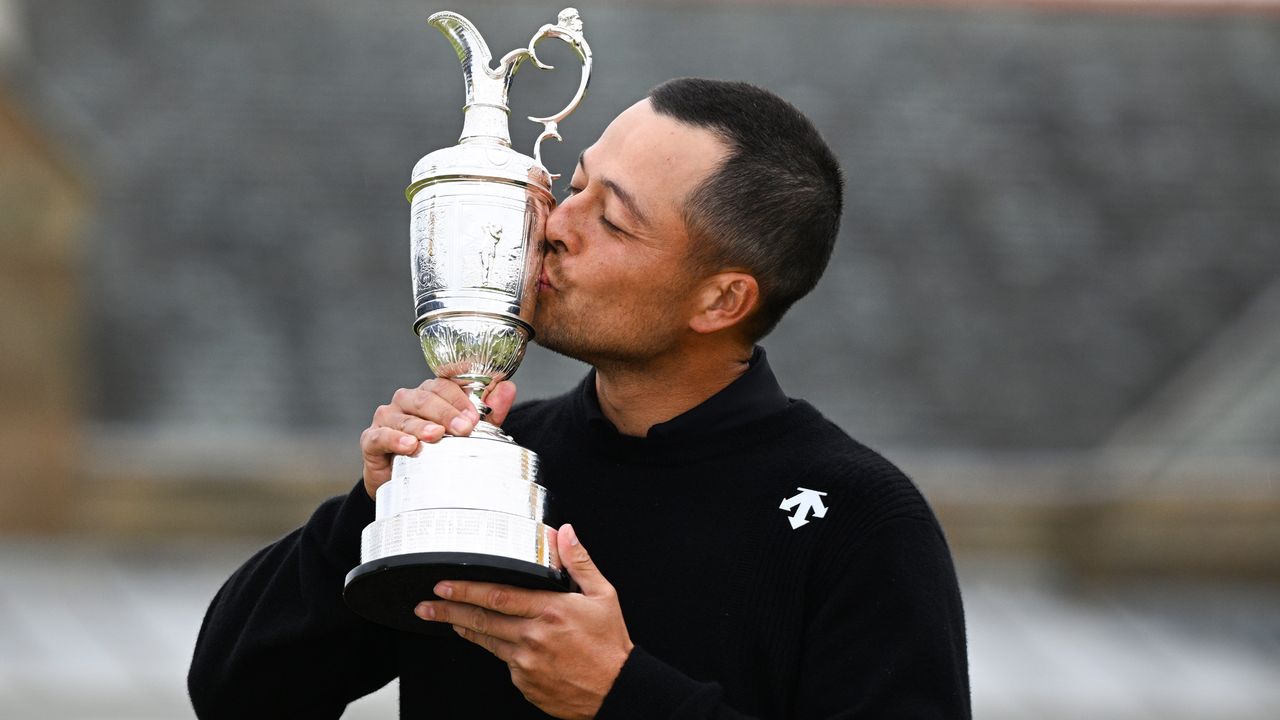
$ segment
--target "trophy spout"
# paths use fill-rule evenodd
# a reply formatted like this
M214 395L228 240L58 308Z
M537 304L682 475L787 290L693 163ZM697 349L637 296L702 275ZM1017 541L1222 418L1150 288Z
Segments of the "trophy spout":
M442 33L451 43L462 65L465 88L464 125L460 143L482 141L509 147L511 143L508 126L509 110L507 100L511 80L522 58L505 58L497 69L490 68L492 53L476 27L465 17L449 11L442 11L429 16L428 23Z

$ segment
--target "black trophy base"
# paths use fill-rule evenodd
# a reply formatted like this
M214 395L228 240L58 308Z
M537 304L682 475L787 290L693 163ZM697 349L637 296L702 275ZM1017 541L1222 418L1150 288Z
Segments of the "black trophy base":
M424 621L415 615L414 609L421 601L438 599L432 588L441 580L463 580L496 583L532 589L568 592L574 587L567 573L525 561L492 555L460 552L433 552L395 555L363 563L349 572L345 580L344 599L351 609L367 619L393 628L417 633L442 635L452 633L449 624Z

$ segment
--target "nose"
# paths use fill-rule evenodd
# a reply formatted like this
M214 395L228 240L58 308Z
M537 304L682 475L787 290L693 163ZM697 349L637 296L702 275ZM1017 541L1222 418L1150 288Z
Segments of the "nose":
M576 250L579 244L578 226L576 220L579 214L577 206L580 201L580 195L573 195L564 199L548 216L545 227L545 234L548 250L552 252L571 252Z

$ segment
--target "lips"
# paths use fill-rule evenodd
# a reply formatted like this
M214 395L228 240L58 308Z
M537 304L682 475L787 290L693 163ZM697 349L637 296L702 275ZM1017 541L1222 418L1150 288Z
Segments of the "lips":
M556 286L552 281L548 273L544 261L544 265L538 278L538 291L540 292L546 289L555 290Z

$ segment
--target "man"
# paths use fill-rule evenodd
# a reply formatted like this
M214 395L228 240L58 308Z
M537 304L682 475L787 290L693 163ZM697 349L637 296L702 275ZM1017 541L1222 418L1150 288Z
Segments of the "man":
M842 179L835 159L807 118L774 95L746 84L686 79L666 83L620 115L579 159L568 198L550 215L535 325L540 344L594 366L580 387L558 398L513 406L515 386L502 382L490 391L491 419L541 458L544 480L573 522L558 531L559 554L583 592L563 594L447 580L415 611L424 621L451 624L459 637L425 637L387 630L354 616L340 599L344 574L358 563L359 531L373 519L373 493L389 479L391 459L450 433L467 435L478 419L458 385L440 379L396 393L361 437L365 475L349 496L326 502L305 526L251 558L215 596L198 641L189 679L193 702L201 717L337 717L348 703L399 676L404 717L727 718L754 717L968 717L969 701L962 611L951 560L937 522L916 489L895 467L827 422L811 405L785 397L756 342L817 282L830 254L840 219Z

